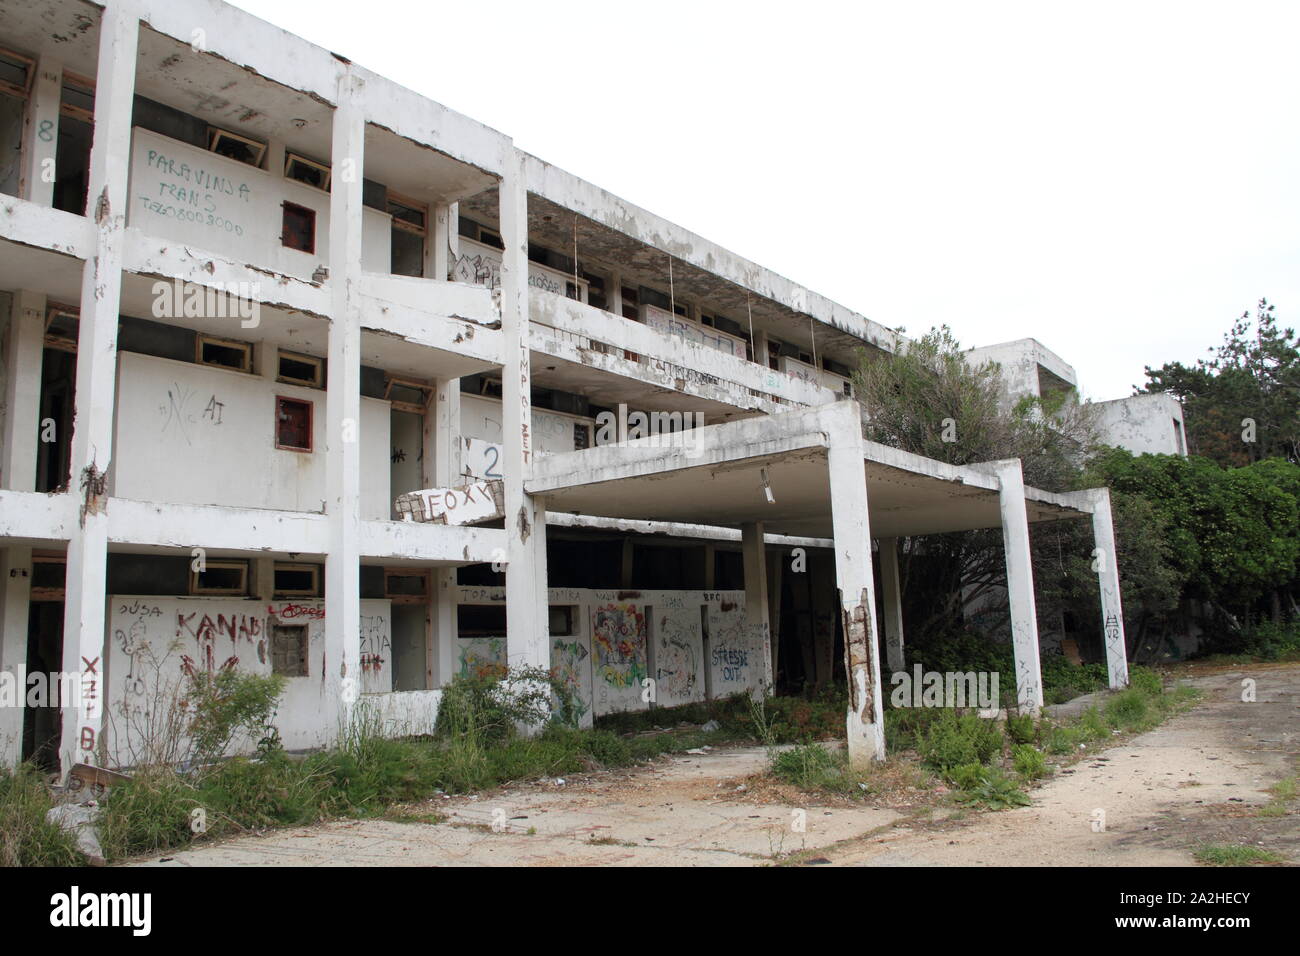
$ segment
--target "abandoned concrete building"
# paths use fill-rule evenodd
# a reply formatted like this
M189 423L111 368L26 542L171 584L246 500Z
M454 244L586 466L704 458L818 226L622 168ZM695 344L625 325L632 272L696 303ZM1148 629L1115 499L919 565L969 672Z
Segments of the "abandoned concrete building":
M883 755L881 670L905 664L896 540L907 535L1001 527L1021 706L1042 704L1028 525L1069 517L1091 521L1098 549L1114 554L1106 490L1053 495L1024 485L1017 460L958 468L864 441L851 378L860 350L897 350L902 337L873 321L516 149L508 137L217 0L0 0L0 417L0 670L82 674L79 705L0 708L0 761L129 766L186 669L234 667L287 678L277 722L288 748L327 746L358 705L372 706L393 733L429 731L443 686L457 674L505 664L551 667L575 689L583 722L603 713L848 680L847 742L855 761ZM976 351L1003 362L1010 396L1077 387L1072 368L1031 339ZM1117 439L1141 450L1181 450L1180 410L1157 401L1116 405ZM1095 645L1117 687L1127 681L1117 567L1102 561Z

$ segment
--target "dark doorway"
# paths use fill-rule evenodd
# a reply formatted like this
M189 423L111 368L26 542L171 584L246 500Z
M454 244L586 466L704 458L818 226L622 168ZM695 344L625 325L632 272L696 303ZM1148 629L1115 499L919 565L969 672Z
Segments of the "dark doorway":
M22 760L29 760L45 771L53 772L59 770L59 750L61 738L58 673L62 668L64 603L60 601L32 601L30 605L26 666L28 675L44 674L47 682L48 694L40 707L24 706ZM20 690L26 696L28 684Z
M73 421L76 363L76 353L59 348L44 349L41 377L40 414L40 440L38 444L36 491L53 492L66 487L70 478L71 444Z

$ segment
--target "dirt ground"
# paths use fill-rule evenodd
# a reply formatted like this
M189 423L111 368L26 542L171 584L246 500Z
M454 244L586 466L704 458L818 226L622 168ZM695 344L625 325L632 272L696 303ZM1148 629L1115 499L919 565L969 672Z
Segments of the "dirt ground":
M1300 664L1201 669L1185 679L1205 693L1198 706L1149 732L1105 750L1098 750L1031 791L1032 806L997 812L966 812L943 806L922 810L931 795L903 791L875 804L835 799L816 800L762 777L767 755L762 748L730 749L676 757L648 767L549 780L470 797L441 798L409 810L415 816L446 818L439 823L374 820L338 822L244 837L140 861L137 865L190 866L305 865L753 866L766 864L895 866L904 865L1195 865L1192 852L1203 843L1249 844L1275 851L1291 865L1300 864L1300 805L1293 801L1282 815L1260 814L1273 784L1296 771L1300 760ZM1256 702L1242 702L1242 678L1256 680ZM1105 829L1093 827L1102 811Z

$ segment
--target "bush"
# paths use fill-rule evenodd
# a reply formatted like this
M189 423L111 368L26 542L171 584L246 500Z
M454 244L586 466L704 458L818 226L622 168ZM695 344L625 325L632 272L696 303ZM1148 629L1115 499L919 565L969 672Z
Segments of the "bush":
M970 714L958 715L952 710L942 710L939 717L927 728L918 748L923 761L933 769L943 772L960 765L974 763L986 763L1003 749L1004 741L995 721L982 719Z
M1034 718L1028 714L1012 714L1007 716L1006 729L1008 738L1015 744L1027 744L1033 742L1036 736L1036 728Z
M82 864L83 858L77 850L75 837L56 824L46 822L46 814L52 805L51 795L44 782L44 776L34 765L23 763L13 772L0 767L0 867L30 866L69 866Z
M1034 747L1026 743L1015 745L1012 752L1014 769L1023 778L1027 780L1036 780L1048 774L1046 761L1042 753Z
M467 736L477 745L503 741L515 736L519 726L536 727L550 719L552 692L571 702L567 707L562 704L556 712L572 714L571 691L544 668L515 668L504 675L458 675L444 688L435 726L435 737L455 740Z
M1029 805L1031 800L1017 785L1015 781L999 768L974 765L963 766L960 774L962 785L958 787L960 802L969 805L977 805L996 810Z
M192 836L192 812L197 808L206 808L197 789L170 768L146 768L135 773L130 780L117 784L110 789L102 804L103 812L100 818L100 832L101 844L107 858L118 858L135 854L153 852L187 844Z
M1157 697L1163 693L1163 680L1158 673L1148 668L1139 666L1130 667L1129 676L1129 683L1131 688L1138 690L1149 696Z
M285 679L277 675L258 675L239 672L232 669L223 669L215 673L197 670L189 672L186 695L181 705L191 713L186 733L191 742L191 761L200 765L212 763L225 755L233 745L246 739L258 743L265 739L278 736L271 722L284 688Z
M1148 702L1150 698L1146 691L1135 686L1120 692L1106 702L1104 715L1107 723L1114 727L1124 729L1133 729L1139 727L1147 720L1150 709Z

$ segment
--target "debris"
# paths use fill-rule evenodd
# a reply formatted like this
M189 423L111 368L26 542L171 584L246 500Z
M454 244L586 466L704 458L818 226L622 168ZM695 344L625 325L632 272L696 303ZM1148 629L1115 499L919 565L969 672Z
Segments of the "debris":
M711 719L701 725L700 730L703 732L713 732L720 729L720 724L715 719Z
M105 861L99 837L97 822L100 812L99 804L92 800L83 804L67 803L52 807L46 814L46 822L55 824L74 835L78 851L82 853L92 865L104 865Z

